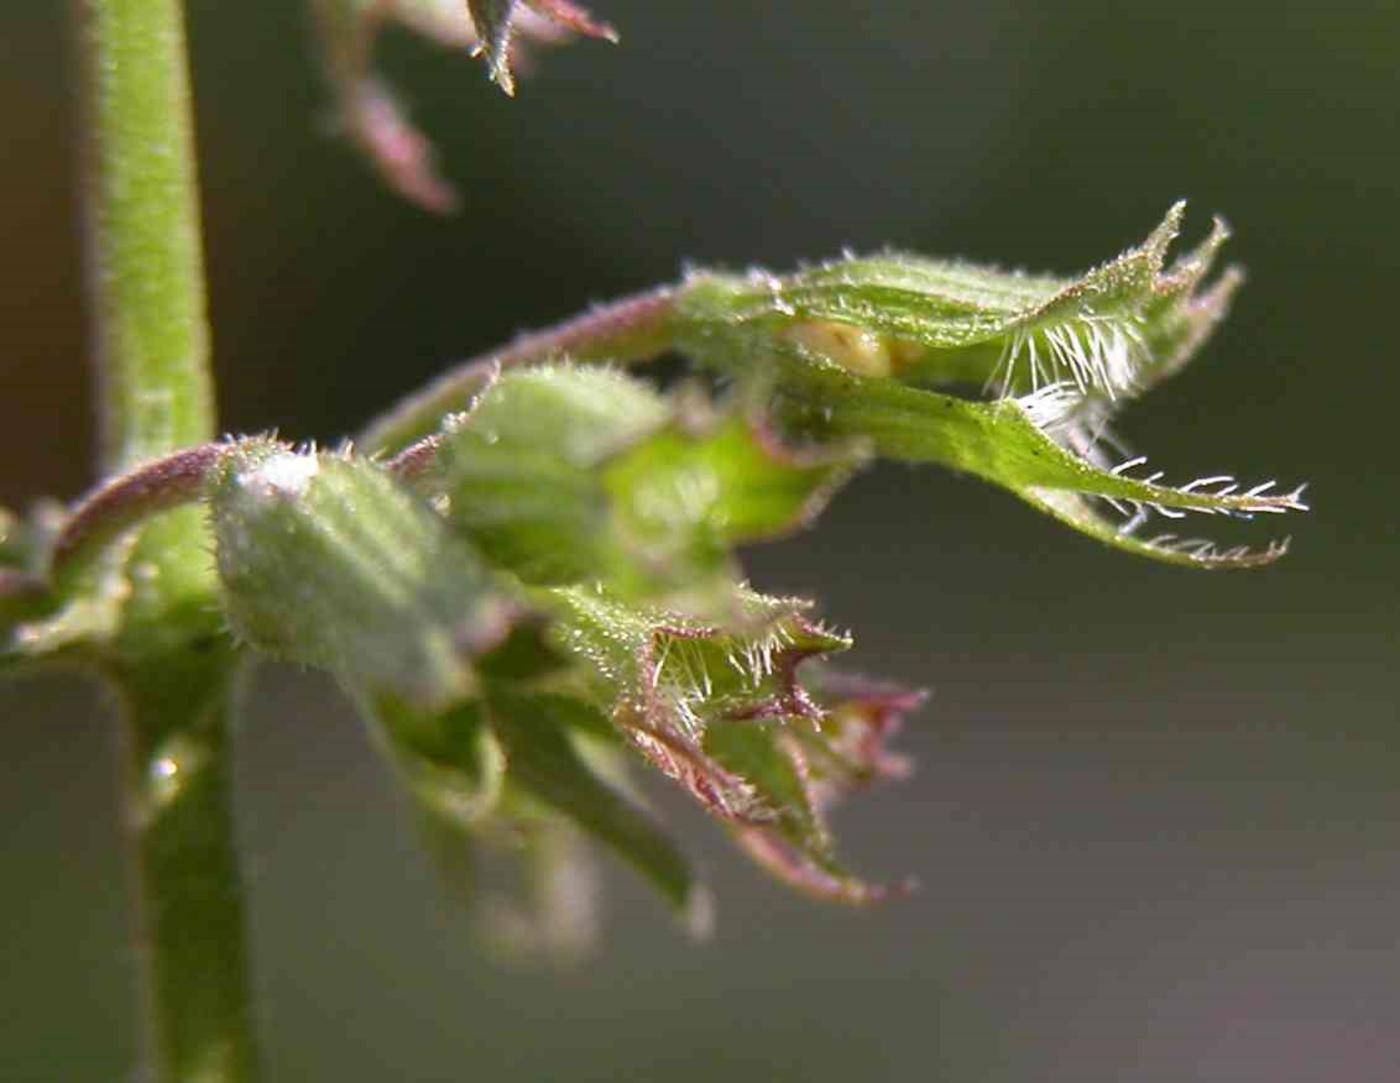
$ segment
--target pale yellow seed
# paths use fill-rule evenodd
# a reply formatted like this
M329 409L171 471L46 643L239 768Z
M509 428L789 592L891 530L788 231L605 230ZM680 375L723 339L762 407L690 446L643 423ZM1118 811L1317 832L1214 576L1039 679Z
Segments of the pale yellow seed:
M872 332L850 325L829 321L810 321L790 327L784 333L789 340L824 356L849 371L865 376L889 376L894 368L890 349L886 342Z

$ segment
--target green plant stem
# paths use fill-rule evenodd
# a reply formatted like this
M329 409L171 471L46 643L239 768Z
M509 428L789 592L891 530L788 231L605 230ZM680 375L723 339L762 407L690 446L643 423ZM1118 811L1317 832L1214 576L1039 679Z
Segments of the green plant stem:
M546 330L524 334L498 350L457 365L371 423L356 441L367 452L397 452L434 432L446 414L463 409L499 370L554 360L624 364L651 360L671 347L675 290L667 287L612 302Z
M156 455L213 438L215 426L189 86L180 0L78 0L79 26L85 73L87 230L100 400L102 463L106 474L118 472Z
M105 669L123 706L131 848L139 882L149 1027L150 1077L163 1083L243 1083L255 1073L244 943L244 917L231 810L229 722L234 660L216 606L217 584L203 509L177 506L145 521L124 560L121 620L103 653ZM180 0L75 0L83 71L86 233L99 398L102 474L108 479L215 436L188 66ZM164 495L128 483L83 521L99 525L146 501L159 510Z
M114 675L126 721L126 822L136 869L142 946L148 963L144 993L147 1018L147 1064L152 1078L166 1083L241 1083L255 1078L255 1058L244 942L244 915L231 810L231 694L236 664L223 639L210 637L204 651L190 650L120 668Z
M73 567L80 568L121 534L158 513L201 500L208 474L235 445L228 443L207 443L184 449L146 462L127 472L108 479L75 504L54 541L49 571L59 590L74 575Z

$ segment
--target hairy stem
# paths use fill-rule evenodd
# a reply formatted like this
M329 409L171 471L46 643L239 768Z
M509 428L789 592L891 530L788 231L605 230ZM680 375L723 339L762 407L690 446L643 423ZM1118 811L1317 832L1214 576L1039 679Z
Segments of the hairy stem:
M557 359L585 362L633 363L648 360L666 351L671 346L671 323L675 294L671 288L663 288L610 303L546 330L524 334L500 349L458 365L371 423L357 441L365 451L398 451L435 431L446 414L463 409L499 370Z
M127 825L136 866L142 946L148 963L145 972L148 1069L159 1083L242 1083L255 1079L255 1058L244 940L244 916L231 807L230 696L235 667L230 649L212 637L202 651L186 649L162 659L148 659L115 673L126 724Z
M190 460L171 454L214 438L215 425L188 72L181 0L75 0L83 74L86 234L99 399L102 474L126 478L99 490L71 525L63 560L152 512L124 557L121 620L103 655L124 711L131 847L139 883L149 1028L149 1076L160 1083L244 1083L255 1074L244 944L243 907L231 811L229 727L234 660L215 602L217 586L203 510L176 506L196 491L208 451L196 448ZM164 457L177 468L146 470L143 465Z
M70 575L73 567L78 566L124 531L156 514L200 499L209 473L229 451L232 444L208 442L145 462L133 470L108 479L79 501L66 520L54 543L50 573L59 584Z
M106 473L121 471L158 454L211 439L215 428L189 87L182 12L179 0L77 0L84 79L87 240L100 400L102 464Z

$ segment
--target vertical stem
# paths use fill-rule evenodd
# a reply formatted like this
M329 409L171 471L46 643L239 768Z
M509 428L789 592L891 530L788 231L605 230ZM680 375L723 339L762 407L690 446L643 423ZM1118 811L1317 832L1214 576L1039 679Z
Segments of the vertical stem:
M151 659L117 674L126 725L127 827L135 862L143 953L147 963L145 990L147 1062L150 1078L165 1083L244 1083L256 1077L244 934L244 915L231 809L231 694L235 671L231 652L221 643L214 643L202 656L188 652L165 660Z
M100 400L102 467L110 474L179 447L212 439L215 430L189 83L181 0L77 0L84 79L87 240Z
M123 704L131 848L138 879L149 1027L150 1077L163 1083L245 1083L255 1075L244 937L244 915L232 818L230 724L234 660L214 602L217 588L202 509L184 506L157 516L142 528L124 562L122 624L108 647L109 672ZM75 0L83 70L86 234L99 399L102 471L107 477L216 435L189 85L181 0Z

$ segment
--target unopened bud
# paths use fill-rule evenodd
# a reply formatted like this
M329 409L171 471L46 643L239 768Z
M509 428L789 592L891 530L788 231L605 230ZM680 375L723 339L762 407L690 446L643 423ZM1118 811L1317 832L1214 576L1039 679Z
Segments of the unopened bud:
M235 632L250 644L278 657L331 670L357 694L376 700L390 698L427 707L445 705L469 695L474 683L471 658L498 642L508 628L511 605L467 544L453 535L436 513L373 463L341 455L295 451L271 441L251 441L228 454L211 486L212 517L226 608Z

